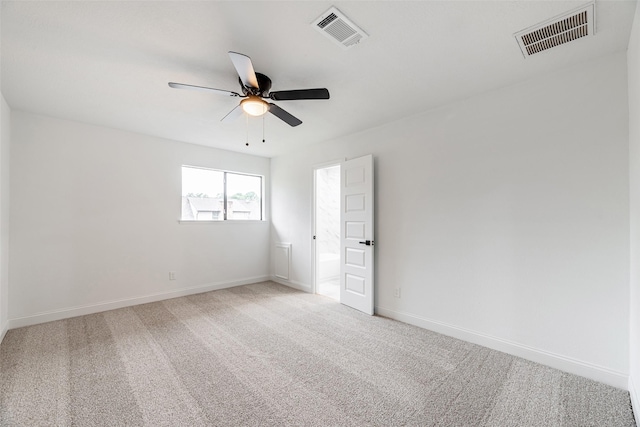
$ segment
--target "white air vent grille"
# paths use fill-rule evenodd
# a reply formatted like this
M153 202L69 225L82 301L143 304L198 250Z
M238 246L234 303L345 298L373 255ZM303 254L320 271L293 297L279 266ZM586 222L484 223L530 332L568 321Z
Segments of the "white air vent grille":
M333 7L315 20L312 24L317 30L339 45L346 49L352 47L369 36L351 21L335 7Z
M534 27L528 28L515 34L516 39L524 56L526 57L577 39L583 37L595 34L594 15L594 3L587 5L563 15L544 22Z

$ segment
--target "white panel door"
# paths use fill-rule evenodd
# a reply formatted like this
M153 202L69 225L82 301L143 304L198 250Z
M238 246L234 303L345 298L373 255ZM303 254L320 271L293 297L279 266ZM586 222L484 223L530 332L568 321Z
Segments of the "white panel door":
M368 314L374 314L374 273L373 198L374 191L373 176L373 159L372 155L362 157L343 162L341 168L341 258L340 302Z

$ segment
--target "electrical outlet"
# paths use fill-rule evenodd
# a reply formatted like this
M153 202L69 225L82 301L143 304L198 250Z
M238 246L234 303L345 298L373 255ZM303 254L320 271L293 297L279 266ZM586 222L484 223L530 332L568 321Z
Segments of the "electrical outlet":
M400 287L396 287L395 289L394 287L394 297L396 298L400 298L401 296L401 289Z
M172 271L170 272L169 273L169 280L176 280L176 273Z

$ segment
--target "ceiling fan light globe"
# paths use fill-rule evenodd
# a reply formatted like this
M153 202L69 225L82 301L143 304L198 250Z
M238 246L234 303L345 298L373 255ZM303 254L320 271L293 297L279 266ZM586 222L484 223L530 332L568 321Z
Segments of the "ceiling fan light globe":
M268 110L268 104L264 101L256 97L251 97L242 101L241 102L241 106L243 110L248 114L252 116L260 116L265 114Z

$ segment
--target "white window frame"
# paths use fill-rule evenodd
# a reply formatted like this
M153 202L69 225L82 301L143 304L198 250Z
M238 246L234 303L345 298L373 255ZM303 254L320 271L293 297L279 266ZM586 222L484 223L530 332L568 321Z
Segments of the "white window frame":
M211 171L223 173L223 220L208 220L186 219L182 219L182 207L181 207L179 223L189 224L234 223L248 223L265 222L265 203L264 199L265 189L265 176L263 175L243 172L239 172L228 170L217 169L208 167L188 165L181 165L181 183L182 181L182 172L183 168L201 169ZM260 219L254 219L250 220L242 219L227 219L227 174L240 175L260 178ZM183 197L181 193L181 198Z

